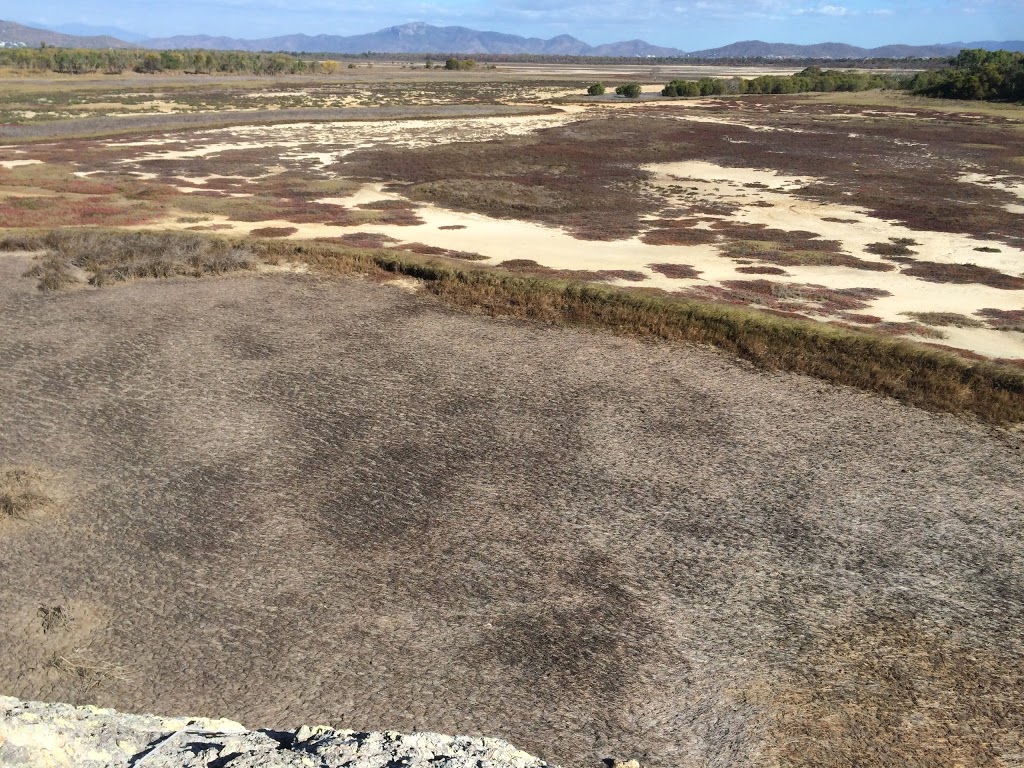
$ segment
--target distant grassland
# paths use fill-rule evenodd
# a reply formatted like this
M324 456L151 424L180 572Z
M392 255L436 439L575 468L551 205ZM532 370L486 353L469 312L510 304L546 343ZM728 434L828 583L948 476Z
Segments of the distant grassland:
M981 360L973 360L897 339L728 306L708 304L662 294L512 273L396 251L308 241L237 240L195 233L141 233L67 229L48 232L24 232L0 238L0 249L47 251L31 274L39 278L41 288L62 289L75 284L74 270L90 272L94 283L102 285L140 277L200 276L253 268L254 263L300 262L328 275L408 276L424 281L425 290L453 307L541 322L586 327L641 337L706 344L728 351L760 368L799 373L885 395L930 410L972 414L989 423L1002 424L1024 422L1024 371Z

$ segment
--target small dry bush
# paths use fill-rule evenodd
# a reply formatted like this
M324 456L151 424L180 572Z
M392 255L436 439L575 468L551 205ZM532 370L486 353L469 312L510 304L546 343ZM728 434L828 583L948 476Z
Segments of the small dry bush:
M651 270L670 278L679 279L697 279L701 272L690 265L665 263L647 264Z
M463 251L447 249L422 243L406 243L395 247L395 249L423 255L434 256L439 256L466 261L483 261L488 259L488 257L474 252Z
M640 239L644 242L651 245L690 246L716 243L720 239L717 233L706 229L697 229L690 226L661 226L644 233Z
M40 275L40 287L45 288L44 280L57 280L73 266L92 274L89 283L98 286L140 278L165 278L177 276L192 276L215 275L254 268L256 260L250 251L227 241L189 233L171 232L114 232L98 230L55 230L44 238L49 253L42 263L52 267Z
M126 667L75 651L67 654L55 653L47 660L45 666L59 675L79 684L85 693L117 683L127 683L130 678Z
M424 183L411 187L410 194L414 199L430 201L447 207L487 212L494 214L505 214L521 212L556 212L565 210L570 205L566 199L540 186L529 186L511 181L480 179L458 179Z
M929 282L964 284L980 284L1003 290L1024 290L1024 278L1008 275L997 270L972 264L949 264L926 261L914 261L911 265L904 268L901 273Z
M43 250L45 246L42 235L32 233L14 232L10 232L0 237L0 251L8 252L21 251L36 251Z
M986 319L993 328L1000 330L1024 332L1024 310L1002 310L990 308L978 310L975 314Z
M385 247L390 244L398 242L397 239L381 233L354 232L342 235L337 238L323 239L324 242L336 242L358 248L365 248L372 249Z
M950 312L906 312L904 314L926 325L938 327L976 328L980 327L984 327L984 323L980 321L962 314Z
M768 241L738 240L725 243L720 246L721 255L735 259L749 259L773 264L780 267L827 266L847 267L867 271L893 271L895 267L885 263L863 260L846 253L816 249L806 250L793 247L781 246L777 242Z
M261 237L287 237L299 231L296 227L263 227L251 230L250 235Z
M896 256L911 256L917 253L907 246L912 245L916 245L915 241L901 238L890 238L890 242L883 242L871 243L865 246L865 251L873 254L887 257Z
M56 503L56 499L44 474L34 469L22 467L2 467L0 471L0 519L30 519L48 512Z
M514 259L501 262L496 266L517 274L551 278L561 280L570 280L594 282L600 282L618 279L631 282L640 282L649 278L643 272L629 270L560 270L544 266L531 259Z
M67 261L58 256L50 254L39 259L35 265L24 273L23 277L38 278L38 287L41 291L48 292L57 291L78 283L69 266Z

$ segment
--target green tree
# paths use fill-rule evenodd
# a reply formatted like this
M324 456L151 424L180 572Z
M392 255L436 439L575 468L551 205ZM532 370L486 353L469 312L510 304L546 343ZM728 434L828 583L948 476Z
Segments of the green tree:
M615 90L616 94L628 98L638 98L642 92L642 86L638 83L633 82L617 86Z
M588 95L593 96L597 96L604 95L606 91L605 84L598 82L600 83L595 83L589 86L587 90Z

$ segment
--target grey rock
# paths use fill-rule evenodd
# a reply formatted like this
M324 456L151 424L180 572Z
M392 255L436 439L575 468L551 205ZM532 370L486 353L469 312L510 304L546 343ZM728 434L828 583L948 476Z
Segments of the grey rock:
M365 732L305 726L293 731L250 730L231 720L123 714L110 709L22 701L11 697L0 697L0 766L16 768L69 766L75 768L199 768L214 765L229 765L233 768L476 768L555 768L501 740L429 733Z

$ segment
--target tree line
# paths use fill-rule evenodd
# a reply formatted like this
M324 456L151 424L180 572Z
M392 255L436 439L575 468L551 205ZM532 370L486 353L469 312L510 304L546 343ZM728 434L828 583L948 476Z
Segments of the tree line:
M813 65L791 76L765 75L751 79L735 78L702 78L698 80L673 80L664 87L661 95L671 97L685 97L752 94L787 94L807 92L850 92L877 89L906 90L920 96L967 100L1024 101L1024 53L972 49L961 51L956 57L947 60L947 68L920 72L912 76L894 74L825 70Z
M906 88L909 78L896 75L829 70L824 70L816 66L810 66L793 76L765 75L750 79L736 78L723 79L717 78L702 78L698 80L674 80L666 85L662 92L662 96L708 96L730 94L786 94L806 92L850 92L884 88L891 89Z
M937 71L920 73L913 78L909 87L915 94L932 97L955 99L978 100L1024 101L1024 54L1002 50L990 51L979 49L970 49L962 51L950 61L950 66Z
M0 64L25 70L46 71L69 74L83 74L92 73L119 74L129 70L143 73L180 72L199 74L223 73L265 75L334 73L340 67L336 61L309 61L286 54L207 50L178 50L156 51L121 49L78 49L42 47L0 49Z

